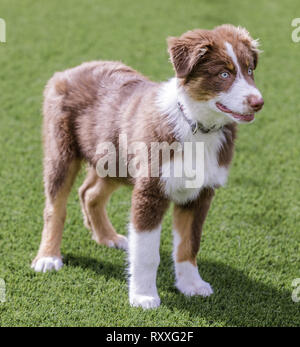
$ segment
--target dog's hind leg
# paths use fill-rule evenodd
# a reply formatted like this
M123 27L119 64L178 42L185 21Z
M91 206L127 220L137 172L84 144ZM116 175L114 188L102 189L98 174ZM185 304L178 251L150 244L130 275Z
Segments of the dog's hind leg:
M94 174L94 170L92 168L88 168L88 172L86 177L83 183L79 189L79 197L82 211L84 220L84 224L86 228L92 231L92 227L85 201L86 199L86 193L90 188L96 184L96 180L98 179L97 175Z
M44 114L44 183L46 199L44 213L44 225L40 247L37 255L32 263L32 267L35 271L42 272L53 269L57 270L62 266L62 262L60 248L66 212L67 199L72 187L73 183L80 168L80 160L76 148L72 120L72 116L68 111L64 110L63 103L65 90L66 86L60 74L56 74L49 82L45 91Z
M63 264L61 259L60 246L62 238L63 229L66 216L66 208L68 196L76 176L80 168L80 162L77 160L73 160L68 166L66 172L66 176L55 194L52 194L50 187L51 186L47 181L51 178L45 173L45 184L46 202L44 212L44 225L40 247L37 255L32 264L33 269L38 272L45 272L52 269L59 270Z
M85 222L85 224L92 232L92 238L99 244L103 244L112 247L124 249L127 249L127 238L122 235L117 234L110 222L105 208L110 196L120 185L111 180L99 177L94 169L90 168L86 179L79 190L80 199Z

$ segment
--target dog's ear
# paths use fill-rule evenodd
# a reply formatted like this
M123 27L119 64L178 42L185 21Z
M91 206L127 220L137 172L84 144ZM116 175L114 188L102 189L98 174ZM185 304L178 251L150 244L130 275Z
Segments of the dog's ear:
M216 28L218 30L224 29L229 31L234 32L238 35L239 39L243 41L245 45L249 48L253 56L254 69L255 68L256 68L258 61L259 54L263 52L259 47L260 45L259 39L253 39L250 34L246 28L240 26L236 27L230 24L225 24Z
M202 30L193 30L195 31L190 31L184 34L179 38L175 37L169 37L167 40L170 59L176 72L176 76L180 78L184 78L188 76L195 66L200 60L206 54L208 50L212 45L211 37L209 37L208 31Z
M258 60L259 54L263 52L263 51L259 49L260 44L259 39L251 39L250 47L253 55L254 63L254 67L255 69L258 63Z

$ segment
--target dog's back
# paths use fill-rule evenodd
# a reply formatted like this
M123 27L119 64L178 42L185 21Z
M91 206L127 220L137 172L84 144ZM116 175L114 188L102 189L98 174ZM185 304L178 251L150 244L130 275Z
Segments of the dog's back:
M45 89L43 110L44 120L43 128L45 163L45 171L50 161L51 171L55 172L55 179L51 180L53 186L49 189L54 195L65 176L69 163L76 159L85 159L93 164L95 160L95 150L100 136L102 141L109 141L114 143L114 136L119 132L118 123L122 113L122 107L127 104L136 91L142 90L145 85L154 85L148 79L129 67L119 62L101 61L94 61L57 73L50 79Z

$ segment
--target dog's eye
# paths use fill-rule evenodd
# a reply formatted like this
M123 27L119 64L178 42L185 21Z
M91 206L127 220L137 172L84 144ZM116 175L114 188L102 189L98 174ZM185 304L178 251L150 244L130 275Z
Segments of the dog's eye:
M253 69L249 67L248 70L248 75L252 75L253 73Z
M230 77L230 74L227 72L222 72L221 74L220 72L220 77L224 79L226 79Z

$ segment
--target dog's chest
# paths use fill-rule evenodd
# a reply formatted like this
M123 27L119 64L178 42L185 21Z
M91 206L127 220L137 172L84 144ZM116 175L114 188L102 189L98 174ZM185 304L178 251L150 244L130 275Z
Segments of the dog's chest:
M162 178L164 189L166 196L176 203L183 204L197 198L201 190L206 187L214 187L223 186L226 182L228 174L228 167L220 166L218 162L219 152L225 140L224 134L221 130L220 132L206 135L202 134L197 134L184 141L183 146L183 160L179 157L174 156L173 160L169 163L162 164ZM182 160L182 171L179 170L178 160ZM177 167L177 174L173 174L176 170Z

